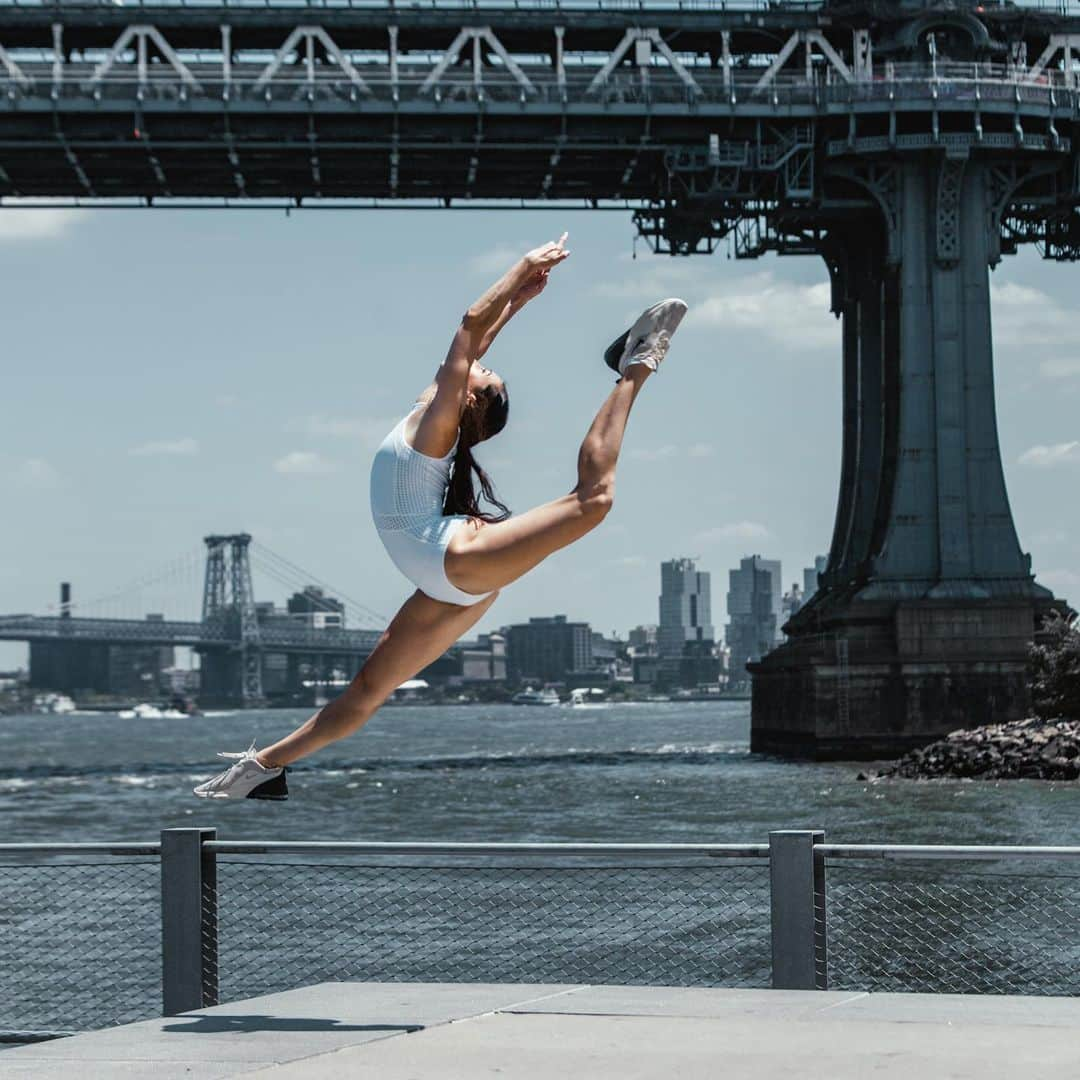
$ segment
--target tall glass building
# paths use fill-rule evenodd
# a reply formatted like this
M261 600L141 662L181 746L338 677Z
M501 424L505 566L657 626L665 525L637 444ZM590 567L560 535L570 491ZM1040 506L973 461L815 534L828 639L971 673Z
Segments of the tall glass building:
M729 620L726 629L726 642L730 651L729 681L732 688L749 684L749 675L746 670L746 663L758 660L776 646L782 637L782 590L780 562L755 555L742 559L739 568L730 571L727 604Z
M711 589L709 572L697 570L695 560L688 558L680 558L661 563L661 592L659 600L659 624L657 639L662 680L667 683L691 686L717 681L720 661L715 657L715 633L711 618Z

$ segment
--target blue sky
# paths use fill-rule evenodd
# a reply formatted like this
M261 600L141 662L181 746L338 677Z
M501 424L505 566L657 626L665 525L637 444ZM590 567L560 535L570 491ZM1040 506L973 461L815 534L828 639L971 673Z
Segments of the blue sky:
M463 308L520 252L569 228L572 254L544 294L506 330L488 357L511 387L512 423L481 455L505 501L517 511L565 492L573 483L576 446L611 382L601 351L646 302L681 294L692 306L659 377L649 383L631 420L613 513L601 529L505 591L480 629L560 611L608 632L655 620L661 559L692 554L713 574L714 620L723 625L728 569L750 552L781 559L788 584L829 541L837 493L840 439L839 325L828 312L825 267L816 259L730 261L725 255L678 260L633 250L629 213L418 211L36 211L0 210L3 341L0 462L0 612L46 611L62 578L73 581L78 601L102 595L199 546L207 532L242 530L382 613L391 614L411 589L385 557L369 519L367 481L371 451L431 377ZM1071 304L1080 270L1042 262L1031 252L1006 260L993 275L999 427L1007 480L1022 545L1032 553L1038 579L1074 602L1080 592L1080 509L1072 495L1080 470L1080 331ZM0 645L0 667L19 661L24 649ZM199 596L188 594L174 613L195 611ZM260 598L284 598L263 584Z

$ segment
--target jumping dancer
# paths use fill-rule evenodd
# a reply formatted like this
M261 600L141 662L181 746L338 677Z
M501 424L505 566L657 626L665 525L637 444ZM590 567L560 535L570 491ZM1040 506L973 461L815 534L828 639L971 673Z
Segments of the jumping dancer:
M395 566L416 586L346 691L288 736L264 749L220 755L236 763L193 790L204 798L287 798L285 766L359 730L396 688L439 657L489 610L500 591L556 551L585 536L605 518L612 505L616 465L631 407L646 380L656 371L688 306L679 299L665 300L649 308L605 351L605 361L620 377L590 426L577 456L578 482L568 495L513 517L495 495L489 479L471 455L473 446L501 432L508 419L509 399L503 378L479 363L506 322L546 288L549 272L568 257L565 235L526 254L466 312L435 379L376 452L371 475L371 508L377 530Z

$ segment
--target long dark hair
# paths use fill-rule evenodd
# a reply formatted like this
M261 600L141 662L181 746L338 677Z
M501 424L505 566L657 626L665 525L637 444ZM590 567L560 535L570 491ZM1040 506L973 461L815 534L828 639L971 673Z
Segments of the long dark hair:
M508 395L504 386L501 391L492 386L483 387L475 393L473 402L467 406L461 417L458 442L445 496L443 511L444 515L464 515L492 523L503 521L510 516L510 509L496 497L490 478L473 457L471 448L501 431L507 422L509 409ZM482 510L473 485L472 475L475 471L482 497L496 512Z

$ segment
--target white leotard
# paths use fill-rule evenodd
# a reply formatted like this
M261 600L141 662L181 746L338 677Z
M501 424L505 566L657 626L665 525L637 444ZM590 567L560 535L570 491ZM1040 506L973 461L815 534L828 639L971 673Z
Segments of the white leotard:
M375 527L391 559L402 573L419 589L433 599L463 606L475 604L486 596L466 593L449 582L444 565L446 549L455 530L471 520L465 515L444 515L442 510L456 444L445 457L435 458L421 453L407 443L404 431L407 420L423 403L418 404L393 428L376 452L371 470L370 501Z

